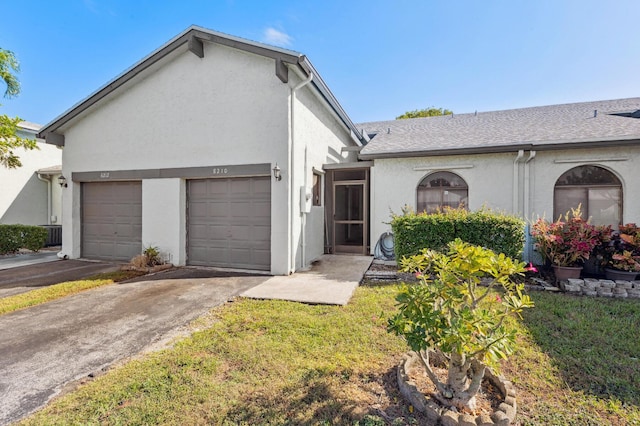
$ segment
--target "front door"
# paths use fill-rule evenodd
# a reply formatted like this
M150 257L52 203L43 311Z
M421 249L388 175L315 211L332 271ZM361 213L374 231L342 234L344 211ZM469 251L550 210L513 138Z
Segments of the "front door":
M367 254L367 221L368 217L367 212L367 205L368 201L367 192L366 181L355 180L351 181L334 181L333 188L333 241L334 253L339 254Z

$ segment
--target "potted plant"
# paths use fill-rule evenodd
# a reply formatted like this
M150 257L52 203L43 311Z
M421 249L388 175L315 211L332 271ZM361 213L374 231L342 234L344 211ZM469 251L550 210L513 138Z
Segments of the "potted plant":
M398 312L388 320L388 330L404 338L413 352L409 354L412 364L420 365L437 390L434 397L444 409L433 409L441 416L471 415L476 406L476 397L484 378L490 375L489 367L497 368L499 360L506 358L513 350L515 343L515 332L505 325L506 318L513 315L519 315L522 310L533 306L533 302L523 291L524 284L516 284L511 278L525 271L524 264L485 248L473 246L458 239L448 244L448 252L444 254L424 249L421 254L401 259L401 266L403 271L416 273L418 284L406 285L397 296ZM504 391L505 403L501 404L502 414L494 413L497 420L509 417L512 422L515 415L515 390ZM434 357L444 360L447 372L446 379L440 379L434 371ZM494 287L502 288L503 293L493 292ZM398 375L401 388L400 378L403 374L400 369Z
M594 249L600 242L600 233L598 228L583 219L580 206L571 210L554 222L548 222L544 218L540 218L533 224L531 234L536 242L536 248L547 262L551 264L558 281L570 278L579 278L583 263L587 260Z
M608 245L604 251L605 274L608 279L634 280L637 275L640 271L640 228L633 223L622 225L619 226L619 231L613 234Z

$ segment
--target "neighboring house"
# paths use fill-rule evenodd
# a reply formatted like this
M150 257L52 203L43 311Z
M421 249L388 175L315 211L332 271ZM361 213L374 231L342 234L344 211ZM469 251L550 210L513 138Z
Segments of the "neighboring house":
M262 270L283 275L308 266L323 253L369 254L386 230L392 212L400 213L404 206L429 211L441 206L465 206L474 210L485 206L531 219L540 214L555 218L580 202L596 223L640 222L637 167L640 160L640 98L354 125L307 58L302 54L192 26L40 130L39 136L51 144L63 147L63 174L69 185L63 189L63 255L126 262L148 246L158 247L173 264Z
M10 169L0 165L0 179L3 183L0 193L0 224L49 225L57 225L61 223L61 190L57 178L61 172L62 150L57 147L46 144L44 140L37 140L38 149L32 150L17 149L17 153L22 163L21 167ZM41 126L27 122L21 122L17 133L23 138L34 139Z
M398 214L404 205L419 211L431 211L439 207L464 205L473 211L485 207L518 215L531 221L541 216L556 218L581 204L583 212L595 223L617 225L621 223L640 222L640 197L636 196L640 188L640 98L546 106L509 110L359 124L373 139L361 150L360 159L372 161L371 204L372 239L376 238L389 229L390 210Z
M286 274L306 266L323 254L330 243L325 239L325 206L334 204L325 200L323 188L333 171L357 162L357 150L365 142L305 55L192 26L39 131L49 144L63 147L63 173L69 184L63 191L63 254L73 257L128 261L146 246L156 246L175 264L264 270L274 274Z

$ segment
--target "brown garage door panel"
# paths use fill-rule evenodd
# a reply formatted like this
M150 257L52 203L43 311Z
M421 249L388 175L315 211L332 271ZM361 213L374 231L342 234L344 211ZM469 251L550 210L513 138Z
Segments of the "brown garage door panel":
M253 177L251 178L209 179L189 180L188 257L188 263L192 265L225 267L246 269L269 270L271 262L270 248L271 242L271 177Z
M139 254L142 248L141 234L142 228L142 182L136 182L91 182L82 184L82 256L86 258L120 261L127 261Z

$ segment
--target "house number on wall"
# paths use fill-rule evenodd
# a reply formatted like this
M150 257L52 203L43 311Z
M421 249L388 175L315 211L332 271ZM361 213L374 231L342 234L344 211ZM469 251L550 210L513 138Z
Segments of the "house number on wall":
M223 174L227 174L228 172L228 168L215 168L212 170L212 174L214 175Z
M108 172L101 172L100 174L100 178L108 178L110 177L110 173Z

